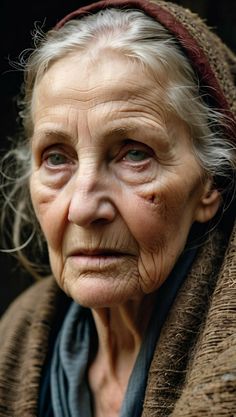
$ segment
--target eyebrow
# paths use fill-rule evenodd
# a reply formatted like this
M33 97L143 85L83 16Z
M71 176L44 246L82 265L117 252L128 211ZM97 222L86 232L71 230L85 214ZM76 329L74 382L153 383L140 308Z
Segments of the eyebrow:
M104 136L109 136L115 134L127 134L129 132L134 131L140 128L139 126L135 125L124 125L126 126L122 126L112 127L108 129L104 132Z
M169 147L170 143L166 134L164 134L163 130L157 126L152 128L151 126L142 126L139 124L131 122L123 125L109 126L105 127L101 133L101 135L105 140L109 137L117 135L126 135L132 133L132 131L135 136L135 131L140 130L153 130L153 134L152 143L156 133L158 141L155 140L156 145L167 147ZM33 146L38 142L42 141L44 145L48 142L53 139L57 139L63 143L69 143L75 146L77 145L79 139L78 137L74 137L62 128L51 127L49 128L42 128L32 134L31 141Z
M168 136L164 131L162 128L158 128L158 126L150 126L144 125L146 126L142 126L139 124L133 123L122 126L112 127L105 132L103 136L105 137L114 135L118 133L119 134L125 134L134 132L139 130L140 132L145 131L145 132L149 131L153 131L153 138L156 134L156 139L163 144L168 145L170 145L170 141Z
M49 128L45 129L38 129L40 130L34 132L31 137L31 141L34 142L34 141L46 138L51 138L55 137L60 138L64 141L74 142L77 138L76 139L71 135L69 133L62 129L58 128ZM107 137L108 136L119 133L120 134L124 134L130 131L132 131L136 130L140 127L132 123L132 125L127 125L123 127L122 126L112 127L103 132L103 136Z
M31 141L33 145L35 141L44 139L59 138L64 142L64 141L68 142L73 142L73 138L65 131L61 129L53 128L49 128L51 129L41 129L33 133L32 137L31 135Z

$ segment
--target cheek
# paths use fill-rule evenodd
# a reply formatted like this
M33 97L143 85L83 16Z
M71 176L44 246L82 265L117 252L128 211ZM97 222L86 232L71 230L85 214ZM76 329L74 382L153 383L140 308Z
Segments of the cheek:
M61 285L60 278L62 275L63 268L64 266L63 257L61 253L61 251L57 251L49 245L48 246L48 252L51 269L52 272L59 285Z
M177 187L177 184L172 184L172 186L160 187L150 190L145 189L127 198L124 216L131 232L139 247L139 257L138 266L140 278L140 284L143 292L148 293L152 292L159 288L171 271L180 254L184 248L193 220L193 215L196 199L193 199L191 192L187 193L185 187Z
M186 223L191 225L192 215L192 210L186 210L186 207L191 204L187 200L185 193L178 192L177 187L157 187L153 187L148 189L144 188L136 193L127 195L126 198L124 196L125 204L124 212L122 214L132 234L139 244L142 247L147 250L153 250L168 241L171 235L173 239L173 233Z
M49 247L57 249L60 247L64 231L65 226L67 222L67 218L68 208L66 196L62 196L63 191L59 192L55 190L50 189L42 184L38 184L37 180L32 177L30 184L30 190L32 202L35 212L37 218Z
M32 187L31 196L35 212L40 225L44 236L47 243L49 259L52 272L55 278L56 277L60 276L63 265L62 253L61 248L62 230L63 230L61 217L56 198L51 192L45 192L45 190L38 188L34 188L37 192L33 191Z

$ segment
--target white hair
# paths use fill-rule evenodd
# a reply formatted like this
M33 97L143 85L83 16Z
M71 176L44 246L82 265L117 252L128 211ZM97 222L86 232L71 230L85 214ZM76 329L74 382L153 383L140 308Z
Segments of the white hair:
M52 63L75 51L85 54L89 51L102 53L103 50L108 48L119 52L129 59L137 61L151 72L163 93L163 105L166 112L174 114L186 123L190 131L193 147L193 151L207 175L227 178L232 180L232 173L235 168L235 154L232 142L223 134L228 123L227 118L218 110L210 107L204 97L204 85L200 88L198 78L175 38L159 23L139 10L107 8L95 14L85 16L79 19L68 21L62 28L51 30L45 35L39 30L35 31L36 48L25 63L25 91L24 98L21 104L23 108L20 113L23 121L26 136L30 138L33 129L31 117L31 104L34 87L40 80ZM29 163L25 163L24 181L20 182L19 192L26 177L30 175ZM24 150L29 146L29 140L24 143ZM20 144L18 156L22 155L22 149ZM25 217L27 206L23 207ZM17 150L13 151L17 157ZM164 78L164 83L159 82ZM22 196L21 202L25 200Z

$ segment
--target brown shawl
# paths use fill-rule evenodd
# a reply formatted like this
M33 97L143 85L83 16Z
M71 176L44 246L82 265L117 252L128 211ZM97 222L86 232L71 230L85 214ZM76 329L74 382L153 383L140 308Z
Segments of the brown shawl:
M148 378L142 417L202 417L236 417L236 252L236 228L234 228L230 240L226 242L221 239L217 230L211 233L209 239L202 247L184 283L179 291L165 323L156 347ZM0 417L36 417L40 381L42 370L51 336L61 310L65 296L57 286L53 278L48 278L35 285L18 298L0 322ZM148 14L158 20L176 36L199 76L200 81L205 93L209 95L212 105L233 118L236 111L236 94L234 84L233 71L236 61L233 55L196 15L171 3L162 1L130 0L101 1L73 13L58 23L58 29L68 19L109 6L141 8ZM232 140L232 130L234 121L226 133Z

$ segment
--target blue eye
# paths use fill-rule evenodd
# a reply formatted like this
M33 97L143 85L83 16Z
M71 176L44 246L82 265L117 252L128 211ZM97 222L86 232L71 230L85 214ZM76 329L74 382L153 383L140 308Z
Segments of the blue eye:
M150 156L147 152L140 150L132 149L134 150L129 150L124 158L126 160L128 160L134 162L139 162L145 160Z
M68 162L68 160L66 156L60 153L53 153L47 156L49 157L46 158L49 165L55 166L62 165Z

